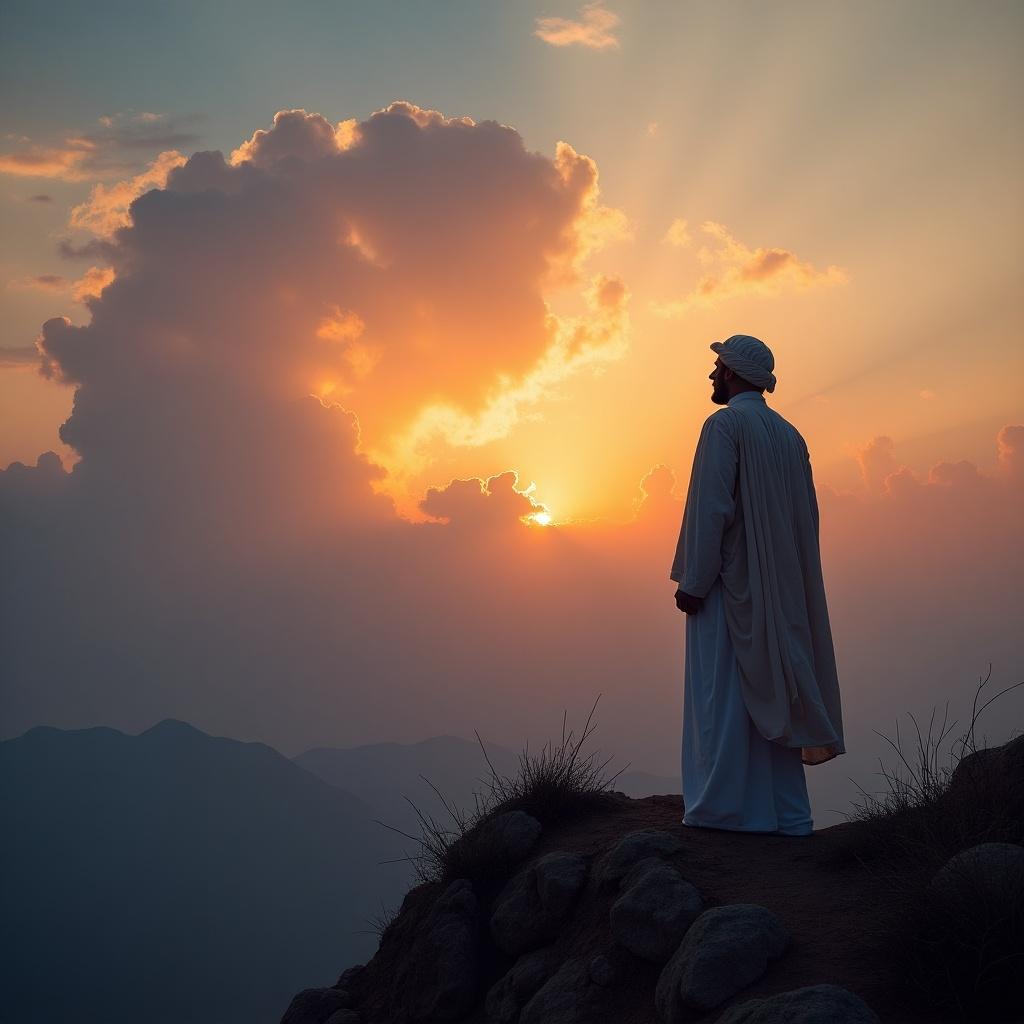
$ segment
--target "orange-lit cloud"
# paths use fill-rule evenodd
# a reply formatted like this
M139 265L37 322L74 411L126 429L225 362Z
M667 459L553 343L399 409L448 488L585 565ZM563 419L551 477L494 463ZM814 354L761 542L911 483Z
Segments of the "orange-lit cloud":
M701 225L701 231L717 241L715 247L703 247L697 252L698 261L714 269L701 276L693 290L682 299L652 304L652 310L662 316L676 316L696 307L710 306L727 299L750 294L772 296L788 290L804 290L814 287L826 287L847 283L847 273L838 266L831 265L819 271L809 263L801 260L791 251L779 248L750 248L733 237L725 226L708 220ZM669 236L680 222L676 220L669 229Z
M442 488L429 488L425 497L419 504L422 511L435 518L442 519L456 527L489 528L516 525L528 518L547 511L547 506L533 499L528 491L517 490L518 474L510 470L491 477L485 481L478 478L452 481Z
M663 240L668 244L680 248L689 246L692 240L691 236L688 229L688 223L685 219L677 218L670 225L666 232Z
M108 187L100 183L95 185L86 201L73 207L69 219L70 227L89 231L101 237L111 236L116 229L129 224L128 208L133 200L150 189L163 187L171 170L185 163L186 157L176 151L161 152L141 173Z
M0 369L11 369L38 368L40 359L40 352L34 344L24 346L0 347Z
M46 292L69 292L75 302L82 302L88 298L97 296L114 279L114 272L110 267L89 267L82 277L76 280L53 274L46 274L14 279L7 283L8 287L26 290L36 290Z
M588 49L601 50L618 48L619 44L615 31L621 20L618 15L604 7L602 0L585 4L579 10L579 16L576 20L560 17L537 17L534 35L553 46L560 47L578 45Z

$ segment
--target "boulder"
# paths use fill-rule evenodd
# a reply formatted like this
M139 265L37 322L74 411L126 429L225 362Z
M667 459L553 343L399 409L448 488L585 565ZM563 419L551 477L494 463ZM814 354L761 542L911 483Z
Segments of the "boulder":
M491 935L500 949L512 955L518 955L550 942L566 919L586 879L587 869L586 860L575 853L554 852L546 855L521 871L508 882L496 900L490 924Z
M777 994L771 997L750 1000L733 1007L717 1020L716 1024L881 1024L879 1018L859 997L845 989L831 984L820 984Z
M638 862L653 857L665 857L680 852L683 848L683 841L669 833L660 831L642 831L628 835L618 842L603 858L597 870L597 876L600 886L618 884Z
M511 867L525 859L540 838L542 826L538 820L522 811L517 810L499 814L483 822L473 834L473 842L491 851L494 860Z
M594 1019L602 990L592 985L589 975L588 964L585 959L571 959L565 963L538 991L522 1010L519 1024L590 1024Z
M341 1009L332 1015L324 1024L361 1024L362 1018L358 1011L350 1009Z
M415 939L410 955L410 965L414 973L414 990L410 995L410 1009L415 1019L453 1020L469 1012L477 998L480 981L479 959L481 920L479 905L469 880L462 879L453 881L432 907Z
M325 1024L334 1013L352 1006L349 994L345 991L334 988L314 988L301 991L293 999L281 1020L281 1024Z
M764 907L748 904L737 904L710 909L701 914L688 930L680 946L661 972L656 988L655 1003L661 1020L673 1024L685 1020L689 1010L710 1010L763 975L770 961L779 958L788 944L790 938L776 915Z
M931 882L934 892L941 897L953 901L967 901L973 905L984 903L997 908L1013 898L1019 899L1024 890L1024 847L1008 843L984 843L964 850L953 857L936 873Z
M515 1024L524 1005L555 972L559 965L559 960L552 949L541 949L520 957L509 971L489 990L485 1002L485 1008L489 1024Z
M648 858L635 865L622 881L620 894L611 907L610 916L611 931L616 941L636 956L657 964L665 964L679 946L687 930L701 912L703 902L695 887L681 877L674 867L656 858Z

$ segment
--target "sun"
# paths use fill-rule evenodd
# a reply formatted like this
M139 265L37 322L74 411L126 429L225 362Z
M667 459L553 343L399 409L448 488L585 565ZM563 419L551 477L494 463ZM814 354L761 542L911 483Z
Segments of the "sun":
M542 511L535 513L530 517L535 522L542 526L548 526L552 521L552 517L550 513L546 511Z

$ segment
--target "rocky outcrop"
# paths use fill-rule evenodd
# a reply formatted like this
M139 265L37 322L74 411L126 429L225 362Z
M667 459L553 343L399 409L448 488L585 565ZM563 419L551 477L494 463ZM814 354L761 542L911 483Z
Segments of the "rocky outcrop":
M336 1012L349 1009L352 1005L351 999L347 991L335 988L314 988L302 991L295 996L282 1018L281 1024L325 1024Z
M656 987L655 1000L660 1019L668 1024L677 1024L687 1019L690 1010L711 1010L763 975L771 961L781 956L789 942L789 936L776 915L765 907L749 904L738 904L711 909L701 914L687 932L683 941L661 973Z

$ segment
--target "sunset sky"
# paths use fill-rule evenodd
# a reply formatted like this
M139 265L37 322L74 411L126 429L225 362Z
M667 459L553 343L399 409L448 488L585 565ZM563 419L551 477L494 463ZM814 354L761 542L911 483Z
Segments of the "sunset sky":
M684 626L668 578L695 441L710 406L711 341L752 333L773 348L779 385L769 400L808 440L822 509L822 549L851 753L808 777L822 809L843 801L849 774L865 780L893 718L951 700L958 710L992 662L994 686L1023 679L1020 503L1024 496L1024 347L1019 336L1024 145L1020 131L1022 5L1013 3L695 3L373 2L5 4L0 15L0 217L0 478L4 559L2 736L40 724L141 729L166 716L285 750L480 731L515 747L605 694L598 735L611 752L647 771L677 772ZM1024 707L1014 696L991 721L997 740Z

